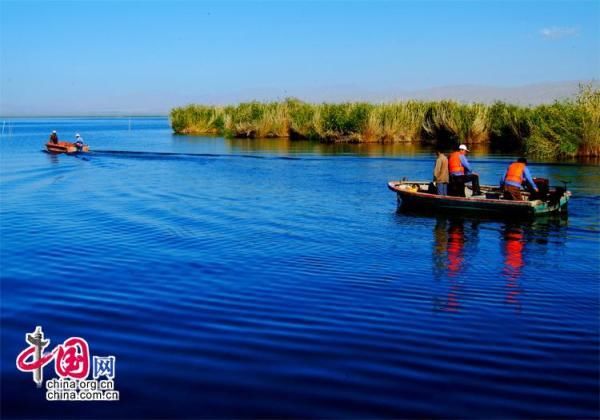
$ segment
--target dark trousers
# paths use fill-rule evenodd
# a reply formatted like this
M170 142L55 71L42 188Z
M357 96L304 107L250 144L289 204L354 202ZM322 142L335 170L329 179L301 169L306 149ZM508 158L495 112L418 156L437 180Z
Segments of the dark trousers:
M520 188L510 185L505 185L504 188L504 199L511 200L522 201L522 197Z
M464 184L468 182L472 183L473 194L478 196L481 192L480 189L479 180L479 176L476 174L467 174L465 175L451 175L450 178L451 190L453 193L452 195L464 197L465 196L464 189Z

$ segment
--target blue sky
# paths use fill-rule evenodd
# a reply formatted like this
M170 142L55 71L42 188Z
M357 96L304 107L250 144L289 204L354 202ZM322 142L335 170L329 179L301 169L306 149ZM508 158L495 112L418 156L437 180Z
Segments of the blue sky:
M291 95L310 100L336 100L341 94L345 99L366 91L382 92L462 85L514 86L547 82L600 79L600 1L489 2L483 1L406 2L317 2L87 1L0 1L0 114L83 114L112 112L129 113L163 113L173 106L193 102L222 103L251 98L276 99Z

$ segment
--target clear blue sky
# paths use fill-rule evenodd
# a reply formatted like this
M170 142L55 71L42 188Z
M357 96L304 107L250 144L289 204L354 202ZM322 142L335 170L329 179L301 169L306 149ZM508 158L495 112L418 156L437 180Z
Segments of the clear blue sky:
M411 90L462 84L505 86L572 80L600 79L600 1L489 2L485 1L404 2L316 2L86 1L0 1L1 70L0 77L0 114L75 114L103 112L165 113L172 106L195 102L223 103L251 97L278 98L289 95L326 100L343 90L346 97L354 91L398 89Z

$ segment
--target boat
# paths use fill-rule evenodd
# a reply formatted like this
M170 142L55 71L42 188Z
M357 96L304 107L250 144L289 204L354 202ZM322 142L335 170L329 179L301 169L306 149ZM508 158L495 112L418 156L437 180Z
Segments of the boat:
M80 149L73 143L68 142L64 141L60 141L57 143L50 142L46 143L46 150L51 153L65 153L70 154L74 153L89 152L89 146L85 145Z
M503 218L510 217L532 217L567 212L567 205L572 193L564 187L549 187L546 179L540 178L533 178L540 192L522 192L523 201L504 200L502 190L496 186L482 185L480 195L473 195L470 186L465 186L465 196L443 196L435 194L435 189L429 181L415 181L405 180L388 182L388 188L397 194L398 209L431 213L456 213L497 217Z

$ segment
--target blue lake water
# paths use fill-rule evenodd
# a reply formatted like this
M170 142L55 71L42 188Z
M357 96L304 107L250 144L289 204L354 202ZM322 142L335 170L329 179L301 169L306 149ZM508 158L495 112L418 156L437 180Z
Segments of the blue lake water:
M386 188L387 181L404 177L430 179L434 159L429 150L405 145L330 145L282 140L242 140L172 135L167 118L11 119L0 140L1 374L2 417L382 417L395 416L479 417L536 416L598 417L599 409L600 166L542 162L531 166L532 175L567 181L573 194L568 219L544 219L529 223L405 215L396 211L396 196ZM40 324L54 345L74 335L87 339L92 355L114 355L120 402L46 402L43 389L36 388L31 374L17 371L14 360L26 346L25 335ZM52 128L67 140L79 131L94 151L87 156L49 155L40 151ZM511 157L474 151L470 158L485 183L496 183ZM50 364L44 370L45 379L55 376Z

